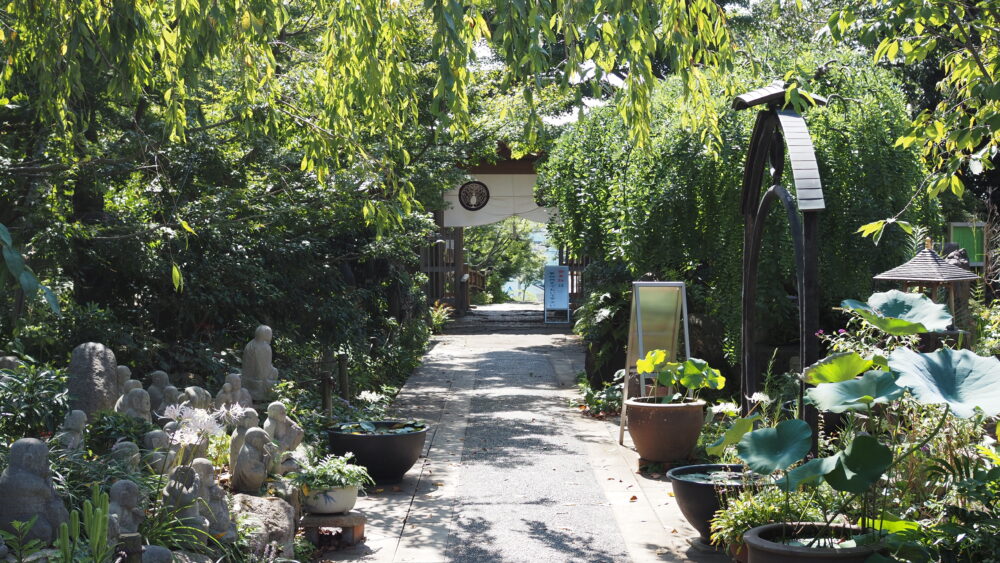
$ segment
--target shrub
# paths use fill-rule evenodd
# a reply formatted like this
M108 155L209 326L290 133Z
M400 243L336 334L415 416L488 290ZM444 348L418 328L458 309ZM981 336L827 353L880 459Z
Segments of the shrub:
M25 366L15 370L0 370L0 432L10 443L22 437L40 437L51 434L59 427L68 410L67 378L65 372L60 370L30 366Z

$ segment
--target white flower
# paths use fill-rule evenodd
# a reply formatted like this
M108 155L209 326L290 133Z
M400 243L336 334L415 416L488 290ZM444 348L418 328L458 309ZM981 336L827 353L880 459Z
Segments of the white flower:
M171 405L167 406L164 412L164 417L173 420L179 420L183 415L184 409L188 408L180 405Z
M366 390L359 393L357 398L362 401L369 403L379 403L384 399L384 395L380 393L368 390Z
M724 402L713 406L712 409L714 413L721 414L729 416L738 416L740 408L736 403L728 402Z
M772 399L766 393L760 392L755 392L749 397L749 401L766 405L771 403Z
M219 420L227 411L222 410L215 412L192 408L188 406L181 406L172 411L173 407L169 407L165 415L177 421L178 425L173 437L179 444L194 444L199 443L208 436L218 436L226 430Z

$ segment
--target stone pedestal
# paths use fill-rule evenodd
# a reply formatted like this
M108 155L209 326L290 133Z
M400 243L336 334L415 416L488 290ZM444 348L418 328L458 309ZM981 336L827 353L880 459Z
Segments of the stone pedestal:
M299 522L299 527L304 530L306 539L314 545L319 545L319 529L325 527L342 529L342 539L344 544L352 546L363 541L366 518L363 514L357 511L352 511L345 514L305 514Z

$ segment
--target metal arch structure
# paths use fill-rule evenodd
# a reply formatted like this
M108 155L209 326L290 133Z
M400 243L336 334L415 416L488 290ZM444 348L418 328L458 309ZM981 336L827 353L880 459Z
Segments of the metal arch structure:
M759 389L760 359L754 341L756 330L756 305L759 265L765 221L775 202L780 202L787 216L793 245L798 296L800 359L803 367L814 363L818 358L818 245L819 214L825 207L820 176L811 138L804 118L794 111L782 108L785 104L785 85L780 81L734 98L733 109L740 110L763 106L758 112L749 147L742 186L742 212L744 219L744 240L742 292L742 332L741 403L744 413L751 408L749 397ZM795 193L794 198L781 184L787 154L791 166ZM817 104L825 105L826 99L813 95ZM762 193L765 177L769 180L768 189ZM800 418L803 413L800 400Z

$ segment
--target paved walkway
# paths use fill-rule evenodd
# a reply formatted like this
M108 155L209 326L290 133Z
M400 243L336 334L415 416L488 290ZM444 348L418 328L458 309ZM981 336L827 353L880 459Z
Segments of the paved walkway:
M635 474L637 456L632 449L617 445L617 422L586 419L568 405L576 393L575 380L583 365L582 349L575 337L535 323L496 331L487 323L482 333L439 336L424 361L400 393L395 406L399 414L432 422L424 458L409 472L401 485L380 487L359 501L357 508L368 516L367 541L360 546L328 554L327 559L389 562L664 561L725 561L715 554L703 554L690 547L686 539L697 536L679 514L666 481Z

